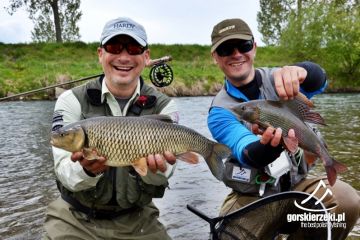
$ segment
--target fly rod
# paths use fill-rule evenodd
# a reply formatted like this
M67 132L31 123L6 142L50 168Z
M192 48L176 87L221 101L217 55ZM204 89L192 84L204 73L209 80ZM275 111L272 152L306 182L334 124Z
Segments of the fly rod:
M98 77L100 77L103 73L95 75L94 75L70 81L63 83L56 84L41 88L24 92L22 93L17 94L1 98L0 97L0 101L5 101L10 99L28 95L43 91L57 87L60 87L66 85L83 81ZM156 59L151 59L149 62L146 66L147 67L152 67L152 70L161 66L167 65L164 63L172 60L172 56L166 56ZM150 77L152 82L157 79L153 80L151 76Z

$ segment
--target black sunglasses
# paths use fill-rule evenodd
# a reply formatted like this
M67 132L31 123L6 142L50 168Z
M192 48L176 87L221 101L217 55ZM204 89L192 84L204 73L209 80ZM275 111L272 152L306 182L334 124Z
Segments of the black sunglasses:
M232 55L235 49L236 49L241 53L246 53L252 50L254 45L254 41L252 39L250 40L242 40L235 42L227 42L223 43L218 47L215 50L218 55L222 57L228 56Z
M139 55L143 53L147 48L147 46L142 46L139 44L135 42L122 43L120 42L113 42L109 41L102 46L105 50L107 52L113 54L120 54L125 48L129 55Z

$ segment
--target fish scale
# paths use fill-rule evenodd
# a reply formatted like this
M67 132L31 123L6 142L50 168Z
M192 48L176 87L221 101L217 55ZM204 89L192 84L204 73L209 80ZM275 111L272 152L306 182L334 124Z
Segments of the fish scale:
M151 154L162 153L169 151L176 155L179 159L190 162L191 158L189 159L185 157L186 153L195 152L203 156L211 171L215 177L221 181L224 167L222 160L230 156L231 152L229 148L224 145L210 140L193 130L181 125L169 123L170 118L166 116L156 115L157 116L135 117L98 117L82 120L65 126L52 133L51 142L53 146L61 148L71 152L80 151L85 148L96 149L98 156L106 156L106 165L118 167L134 165L136 160L146 157ZM83 141L85 142L79 145Z

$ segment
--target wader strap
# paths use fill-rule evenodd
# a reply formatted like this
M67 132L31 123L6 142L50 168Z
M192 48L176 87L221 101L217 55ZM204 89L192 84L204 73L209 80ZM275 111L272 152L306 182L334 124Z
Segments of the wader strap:
M126 209L116 211L104 210L95 209L85 206L79 202L79 201L72 197L64 194L61 194L62 199L74 207L74 210L81 212L85 214L90 218L97 219L112 219L118 217L122 215L141 210L142 208L137 206Z

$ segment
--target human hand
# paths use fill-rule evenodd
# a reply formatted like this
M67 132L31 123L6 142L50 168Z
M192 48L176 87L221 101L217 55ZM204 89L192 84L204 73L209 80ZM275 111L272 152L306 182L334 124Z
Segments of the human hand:
M251 128L253 133L259 135L261 135L260 143L265 144L263 145L270 143L270 145L274 147L278 146L281 142L282 136L282 129L280 128L275 129L275 128L271 126L267 127L264 131L260 129L258 125L256 124L252 124ZM288 137L291 138L295 138L295 131L292 129L290 129L288 133Z
M95 159L97 160L88 160L85 158L84 157L84 153L80 151L78 152L73 152L71 156L71 160L74 162L79 162L84 169L85 170L89 173L93 174L95 176L105 171L110 167L106 165L105 166L106 158L102 156L99 156Z
M275 87L276 91L280 99L284 100L293 99L299 92L300 85L305 79L307 75L307 71L304 68L296 66L285 66L273 72Z
M176 158L174 154L170 152L167 151L162 154L151 154L147 157L147 161L149 169L154 173L158 170L162 171L160 172L164 172L168 169L167 168L166 162L167 162L172 165L176 162Z

